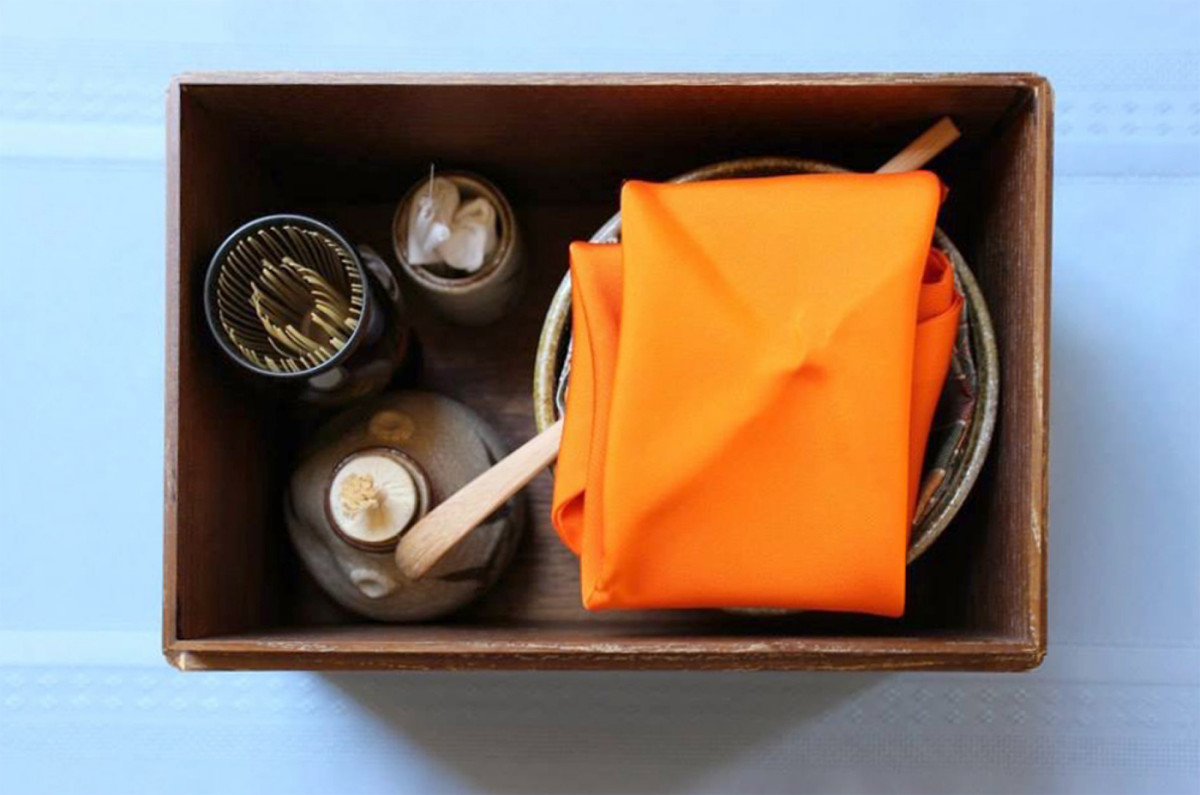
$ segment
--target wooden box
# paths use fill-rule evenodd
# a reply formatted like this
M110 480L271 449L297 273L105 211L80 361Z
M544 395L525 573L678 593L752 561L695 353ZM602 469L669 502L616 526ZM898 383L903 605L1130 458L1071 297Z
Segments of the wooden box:
M275 75L213 74L180 77L169 87L164 650L180 669L1028 669L1042 661L1046 642L1046 531L1052 94L1046 80L1035 75ZM447 327L412 299L425 357L423 383L480 411L516 445L534 432L530 393L536 341L551 296L566 267L568 241L587 238L616 208L623 178L664 179L701 165L735 157L774 154L810 157L871 171L941 115L953 116L965 136L932 165L952 189L940 220L978 276L994 317L1002 366L999 419L988 463L967 506L932 549L909 569L909 607L903 620L820 614L759 618L698 611L588 614L579 605L577 563L548 526L549 473L530 486L534 520L514 566L484 602L449 622L411 625L374 624L338 611L310 582L291 551L282 523L281 496L289 461L289 422L242 381L208 336L200 300L204 267L225 234L253 216L286 211L313 214L391 258L390 218L398 198L435 163L485 173L512 198L527 246L531 283L516 314L487 330Z

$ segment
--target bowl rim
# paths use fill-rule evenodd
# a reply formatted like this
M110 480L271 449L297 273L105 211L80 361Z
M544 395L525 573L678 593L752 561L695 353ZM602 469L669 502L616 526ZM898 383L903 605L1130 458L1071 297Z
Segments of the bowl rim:
M958 287L963 294L968 311L967 322L978 377L976 405L968 426L964 456L950 472L943 496L910 533L907 557L909 565L918 558L937 540L965 503L982 470L993 438L998 408L999 384L999 363L995 333L986 302L972 271L951 239L937 226L933 242L950 257ZM538 343L535 363L533 393L535 423L539 432L555 423L559 375L558 361L563 355L570 356L569 338L564 354L561 343L570 316L571 280L569 270L561 281L549 306ZM724 178L813 173L850 173L847 169L823 161L785 156L767 156L735 159L702 166L669 180L678 183ZM614 243L620 238L621 214L618 210L588 241L594 243Z

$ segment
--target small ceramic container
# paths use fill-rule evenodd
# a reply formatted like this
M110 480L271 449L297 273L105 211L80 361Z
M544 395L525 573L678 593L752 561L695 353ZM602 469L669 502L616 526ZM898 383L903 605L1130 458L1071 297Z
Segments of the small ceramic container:
M283 214L263 217L247 223L230 234L213 255L206 274L204 294L206 322L221 349L241 370L272 386L276 392L318 406L337 405L383 391L399 368L414 360L415 343L396 278L389 266L369 246L354 247L332 227L309 217ZM289 356L270 340L246 297L261 282L260 253L279 261L286 255L315 270L325 268L324 275L345 275L347 299L355 301L356 323L342 346L322 361Z
M336 416L312 437L291 477L285 505L286 524L295 549L320 586L341 605L364 616L385 621L413 621L441 617L472 602L488 589L510 562L525 523L525 497L520 493L453 549L419 582L406 578L397 567L394 550L403 533L435 505L494 464L508 452L496 433L478 415L453 400L427 392L408 391L385 394Z
M461 325L476 326L492 323L510 312L519 300L525 285L525 267L515 215L509 202L491 182L480 176L463 172L439 172L436 176L452 181L457 186L464 201L474 198L483 198L490 202L496 211L497 235L496 246L479 270L473 273L462 273L441 264L415 265L408 258L408 227L411 208L429 181L423 180L412 187L398 204L393 220L393 240L395 256L402 269L434 308L446 318Z
M965 298L956 347L932 429L916 514L910 536L908 558L910 563L930 547L962 507L983 466L995 426L999 388L999 367L995 336L985 300L965 260L947 236L937 228L933 244L947 254L952 262L957 286ZM539 432L553 423L562 414L570 371L570 273L563 279L547 313L537 351L534 378L534 412ZM817 161L780 157L760 157L730 161L704 167L675 178L675 182L845 171L838 167ZM619 212L591 237L591 242L608 243L620 241L621 219Z

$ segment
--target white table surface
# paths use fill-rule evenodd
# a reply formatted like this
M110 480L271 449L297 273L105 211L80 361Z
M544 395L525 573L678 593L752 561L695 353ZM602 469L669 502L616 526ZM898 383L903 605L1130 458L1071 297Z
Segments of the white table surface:
M19 793L435 791L572 792L708 791L1200 792L1200 241L1200 2L939 2L909 3L535 2L57 2L0 1L0 543L0 791ZM1044 667L1029 675L567 674L390 675L178 674L159 656L163 341L163 92L174 71L231 69L676 71L1035 70L1050 76L1057 90L1049 655Z

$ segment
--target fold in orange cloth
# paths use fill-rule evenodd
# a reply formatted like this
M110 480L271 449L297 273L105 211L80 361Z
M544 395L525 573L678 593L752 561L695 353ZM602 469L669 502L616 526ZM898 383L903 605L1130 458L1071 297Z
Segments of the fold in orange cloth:
M622 191L623 241L620 245L572 244L573 358L553 504L553 521L564 542L581 557L582 600L587 608L770 607L851 611L897 616L903 612L907 539L929 427L951 356L961 304L947 259L929 247L940 200L940 182L929 172L890 175L811 175L664 185L629 182Z

